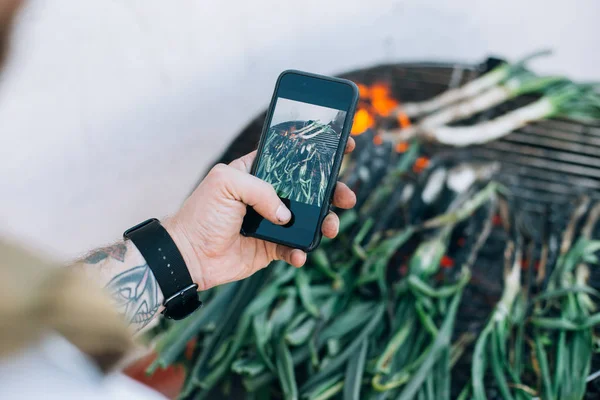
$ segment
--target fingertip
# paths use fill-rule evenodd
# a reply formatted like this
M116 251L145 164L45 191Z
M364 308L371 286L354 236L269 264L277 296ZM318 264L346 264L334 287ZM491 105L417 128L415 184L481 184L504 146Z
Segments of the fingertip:
M297 249L293 249L290 255L290 264L295 267L298 268L302 267L305 264L307 257L306 253L304 251Z
M356 144L355 140L351 137L349 137L347 142L345 150L345 154L350 153L355 149L356 145Z
M337 182L334 194L333 203L334 206L345 209L349 209L354 207L357 201L356 195L345 183L341 182Z
M329 212L329 214L325 218L322 225L322 232L325 237L332 239L336 237L338 233L339 229L339 219L337 215L333 212Z
M279 224L285 224L289 222L292 216L291 211L282 203L281 203L276 211L276 222Z

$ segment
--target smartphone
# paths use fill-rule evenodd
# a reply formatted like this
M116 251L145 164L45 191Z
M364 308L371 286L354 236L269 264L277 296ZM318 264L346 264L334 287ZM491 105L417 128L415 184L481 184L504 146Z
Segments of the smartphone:
M249 207L242 225L241 234L308 251L315 249L321 241L321 225L330 207L342 159L350 131L358 98L358 87L351 81L292 70L287 70L279 76L266 118L252 170L252 174L272 185L283 202L292 211L292 219L284 226L274 224L265 219Z

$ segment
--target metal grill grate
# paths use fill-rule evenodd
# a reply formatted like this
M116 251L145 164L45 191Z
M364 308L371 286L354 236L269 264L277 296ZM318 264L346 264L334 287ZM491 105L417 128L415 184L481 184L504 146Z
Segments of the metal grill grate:
M502 167L499 177L500 181L510 187L518 198L523 199L522 209L536 214L543 213L548 204L569 204L576 195L586 192L593 197L600 198L600 125L584 124L564 120L554 119L527 126L500 140L481 146L458 150L460 158L487 161L502 161ZM418 101L427 99L449 88L460 85L482 73L495 63L493 59L479 66L472 66L460 64L439 64L429 63L384 65L341 75L346 78L365 83L384 82L390 85L395 96L403 101ZM229 162L256 147L264 118L263 114L252 121L234 141L218 161ZM522 97L473 117L473 122L485 120L528 103L535 99ZM429 145L428 150L432 155L451 151L456 154L457 150L433 145Z
M458 149L430 144L424 147L427 154L438 157L451 153L453 159L480 161L500 161L501 169L497 179L508 187L519 201L519 212L524 224L538 230L548 216L559 232L564 225L576 198L584 193L596 199L600 199L600 125L584 124L558 119L531 124L514 132L503 139L480 146ZM388 83L395 97L406 102L426 100L449 88L461 85L493 67L499 60L490 59L478 66L459 64L423 63L384 65L345 74L341 76L368 85L379 82ZM489 312L498 299L502 286L502 255L505 239L502 229L495 230L479 253L477 265L473 272L473 285L468 285L463 296L470 301L463 301L456 326L458 332L478 332L489 316ZM256 148L265 115L261 114L250 123L236 138L218 161L227 163ZM465 124L485 120L535 100L533 97L522 97L475 116ZM457 382L466 382L469 378L470 368L468 359L464 359L452 371ZM600 289L600 268L592 268L592 285ZM593 382L588 387L588 398L594 398L600 392ZM365 156L377 153L378 149L371 145ZM600 363L595 358L593 370L600 368ZM539 257L540 248L535 248L534 257ZM453 387L454 393L461 388Z

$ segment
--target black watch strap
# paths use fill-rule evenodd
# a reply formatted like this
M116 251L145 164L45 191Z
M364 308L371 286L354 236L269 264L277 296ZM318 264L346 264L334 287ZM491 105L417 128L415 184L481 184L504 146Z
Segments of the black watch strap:
M163 313L165 317L178 320L184 318L202 305L198 297L197 285L193 282L181 253L168 233L156 218L151 218L125 231L123 235L125 239L131 240L142 255L152 272L162 292L165 299L163 303L165 307Z

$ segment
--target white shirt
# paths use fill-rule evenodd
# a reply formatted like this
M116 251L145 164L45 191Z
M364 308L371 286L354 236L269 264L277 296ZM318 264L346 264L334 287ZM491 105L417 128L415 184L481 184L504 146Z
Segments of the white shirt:
M105 376L90 358L62 337L53 333L33 346L0 360L0 399L32 399L55 400L63 399L116 400L124 399L133 400L143 399L152 400L166 400L163 396L138 382L120 373L113 373Z

